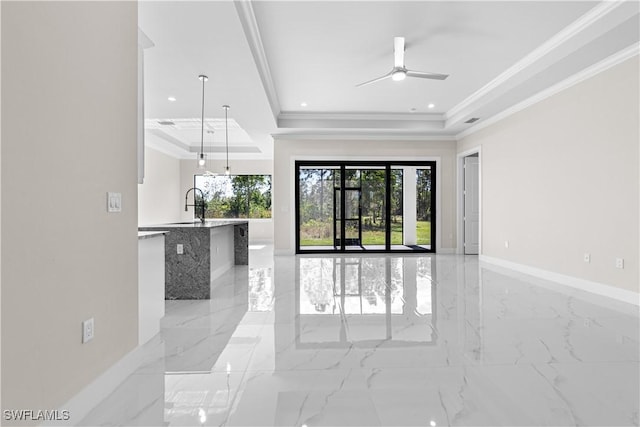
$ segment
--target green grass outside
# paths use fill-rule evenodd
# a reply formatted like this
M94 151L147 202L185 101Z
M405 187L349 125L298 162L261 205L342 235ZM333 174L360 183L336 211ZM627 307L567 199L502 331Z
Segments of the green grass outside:
M364 245L384 245L385 239L385 233L383 229L377 230L363 230L362 237ZM417 243L423 245L429 245L431 236L431 223L428 221L417 221ZM333 246L333 238L312 239L314 238L302 238L300 245L303 246ZM402 245L402 222L392 223L391 232L391 245ZM304 229L304 224L302 228Z
M417 221L417 244L422 245L431 245L431 225L430 221Z

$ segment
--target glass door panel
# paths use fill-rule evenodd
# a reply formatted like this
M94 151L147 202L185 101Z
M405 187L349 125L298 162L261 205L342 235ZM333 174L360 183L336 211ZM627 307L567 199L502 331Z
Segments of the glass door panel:
M345 173L345 188L352 188L356 189L361 187L360 182L360 169L346 168Z
M315 167L311 168L300 168L298 175L298 186L299 202L298 202L300 246L309 248L322 247L331 247L334 239L333 225L334 221L334 213L333 209L334 201L334 176L336 172L335 168L327 167Z
M345 234L345 238L344 242L345 246L361 246L361 218L360 190L347 188L344 192L344 211L345 215L344 220L337 213L335 226L337 230L344 225ZM342 243L338 237L336 240L336 246L340 246ZM340 190L336 190L336 193L342 195Z
M430 168L416 169L416 245L431 248L431 241L432 205L432 172Z
M360 190L345 189L345 218L352 220L360 220Z
M338 185L338 187L334 187L334 209L333 207L334 215L333 227L334 233L334 241L333 245L338 251L341 247L342 231L342 207L341 209L342 192Z
M387 223L386 210L386 169L368 169L361 172L362 192L362 243L365 249L384 249L386 242L386 227Z
M361 221L348 219L349 220L345 220L345 246L353 246L360 247L361 242L360 235L360 230L359 226Z
M391 226L391 245L403 245L403 169L392 169L390 178L391 198L390 218Z

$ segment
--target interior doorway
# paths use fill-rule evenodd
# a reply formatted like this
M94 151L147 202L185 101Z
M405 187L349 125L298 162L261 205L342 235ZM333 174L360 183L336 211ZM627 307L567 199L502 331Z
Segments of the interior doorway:
M477 255L479 252L479 188L479 155L476 153L464 158L464 249L464 253L468 255Z
M295 175L296 253L357 252L378 252L403 251L435 252L435 179L436 163L432 161L406 162L311 161L296 161Z

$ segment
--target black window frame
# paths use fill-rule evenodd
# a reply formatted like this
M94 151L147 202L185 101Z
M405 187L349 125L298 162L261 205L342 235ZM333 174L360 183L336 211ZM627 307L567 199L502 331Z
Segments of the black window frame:
M341 160L295 160L294 174L295 190L294 194L295 212L295 254L337 253L436 253L436 240L437 208L436 204L437 196L437 162L432 160L418 161L363 161ZM341 239L341 245L339 249L301 249L300 242L301 235L300 230L300 188L299 181L301 168L324 167L322 166L339 167L341 180L341 189L345 188L346 168L371 166L385 169L386 192L385 197L385 249L361 249L353 250L345 248L345 239ZM418 168L431 168L431 204L432 208L430 233L431 237L430 248L417 247L412 248L392 249L391 240L391 186L391 171L393 166L410 166ZM344 191L341 191L341 218L345 217ZM345 237L345 221L341 221L341 231L340 236Z

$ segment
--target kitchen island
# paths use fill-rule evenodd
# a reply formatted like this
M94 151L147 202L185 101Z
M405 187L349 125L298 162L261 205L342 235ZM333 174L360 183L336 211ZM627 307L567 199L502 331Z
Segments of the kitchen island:
M211 282L235 265L248 265L248 220L207 220L203 223L198 220L188 222L172 223L138 227L140 231L169 231L165 238L165 299L211 299Z

